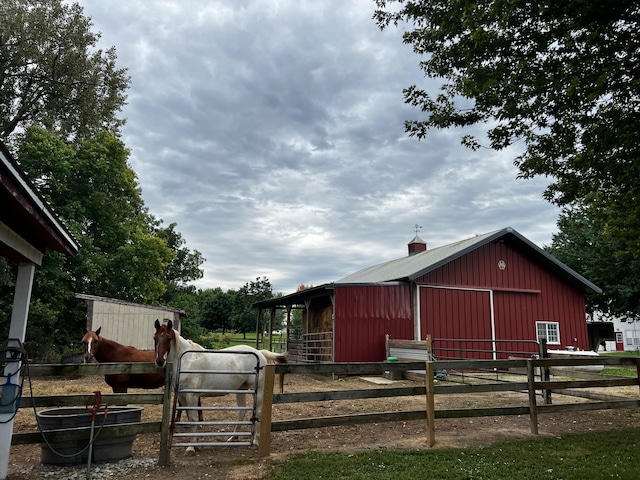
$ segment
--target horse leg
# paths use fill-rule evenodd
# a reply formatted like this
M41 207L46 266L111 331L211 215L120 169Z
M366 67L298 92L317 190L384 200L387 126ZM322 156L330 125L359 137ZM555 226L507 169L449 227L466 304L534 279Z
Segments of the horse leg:
M263 397L264 385L264 375L261 373L259 376L257 384L256 397L255 414L256 420L254 423L255 427L254 432L255 430L254 438L252 443L259 444L260 433L261 415Z
M243 422L245 417L245 412L244 407L246 407L246 394L237 393L236 396L236 402L238 409L238 423ZM227 439L228 443L238 436L232 436ZM233 432L237 431L240 425L238 424L234 427Z
M195 443L197 440L196 435L198 427L197 423L198 419L198 414L196 410L190 409L186 411L189 422L193 422L193 426L191 427L192 439L192 443ZM192 407L200 404L200 399L198 395L192 394L186 394L181 396L182 404L186 406ZM189 446L186 450L187 453L195 453L195 447Z
M203 416L203 412L201 409L199 410L198 411L198 420L201 422L205 421L204 420ZM178 410L176 416L176 421L180 421L182 410ZM198 407L202 407L201 397L199 397L198 400ZM178 400L179 405L183 405L182 404L179 399L179 402Z

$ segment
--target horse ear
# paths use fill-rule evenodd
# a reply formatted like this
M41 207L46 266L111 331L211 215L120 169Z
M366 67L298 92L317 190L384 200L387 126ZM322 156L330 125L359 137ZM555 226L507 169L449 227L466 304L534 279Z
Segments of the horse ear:
M156 330L158 330L159 329L161 325L159 321L159 319L156 319L156 320L154 325Z
M100 335L101 329L101 327L100 327L94 332L98 335Z
M172 320L168 320L167 326L170 330L173 329L173 325Z

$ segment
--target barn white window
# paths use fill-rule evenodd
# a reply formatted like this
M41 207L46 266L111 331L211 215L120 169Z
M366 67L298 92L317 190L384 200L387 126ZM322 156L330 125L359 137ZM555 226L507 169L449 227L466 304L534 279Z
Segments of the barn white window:
M537 339L540 343L544 338L548 344L555 344L560 345L559 322L548 322L540 321L536 322L537 332Z

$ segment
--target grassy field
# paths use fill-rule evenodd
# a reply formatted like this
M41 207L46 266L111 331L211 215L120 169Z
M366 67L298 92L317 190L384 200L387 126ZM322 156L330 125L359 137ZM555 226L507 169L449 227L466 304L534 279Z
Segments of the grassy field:
M383 450L368 451L351 454L310 452L291 457L269 476L267 480L322 479L365 480L405 480L428 479L448 480L513 479L542 480L560 479L571 480L612 478L634 480L638 478L638 466L640 462L640 428L629 429L504 443L497 443L487 447L463 449L443 449L423 451L405 451Z
M208 335L207 338L200 338L199 343L208 348L216 349L239 345L247 345L252 347L256 347L256 335L254 331L245 335L236 333L225 333L224 335L220 333L213 333ZM273 340L273 345L272 350L279 353L284 352L286 348L286 338L282 335L274 335ZM262 346L259 348L267 348L267 346ZM264 339L268 343L268 337Z
M604 374L613 376L630 377L637 377L637 369L633 367L607 367L606 365L603 371ZM599 354L603 356L622 357L640 357L640 352L630 351L612 351L610 352L599 352Z

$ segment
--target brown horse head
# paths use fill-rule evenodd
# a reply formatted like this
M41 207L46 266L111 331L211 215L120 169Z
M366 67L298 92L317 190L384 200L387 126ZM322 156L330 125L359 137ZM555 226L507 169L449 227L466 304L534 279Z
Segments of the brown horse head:
M155 362L159 367L163 367L166 363L167 357L171 350L171 346L174 342L176 337L176 333L173 329L173 325L170 319L167 324L161 324L158 318L155 322L155 327L156 331L154 335L155 353Z
M101 327L100 327L95 331L90 331L84 330L84 335L82 339L83 346L84 350L84 359L85 363L91 362L95 357L95 355L99 347Z

